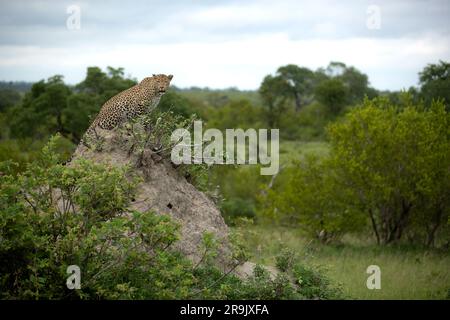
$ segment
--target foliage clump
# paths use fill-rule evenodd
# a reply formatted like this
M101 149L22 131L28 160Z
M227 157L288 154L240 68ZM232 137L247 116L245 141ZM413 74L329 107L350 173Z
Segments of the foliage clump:
M443 103L435 102L428 108L420 104L416 104L406 94L401 104L393 104L386 98L366 99L362 106L352 109L339 121L329 126L328 130L331 149L329 155L323 158L307 157L296 164L287 183L276 190L269 190L263 200L267 205L262 215L287 223L297 223L309 234L325 242L335 239L346 233L371 228L378 243L386 244L399 241L407 236L409 240L433 246L440 235L441 243L448 243L448 222L450 211L450 170L450 117Z
M42 151L37 160L29 165L23 173L15 174L13 162L1 162L0 192L0 297L6 299L218 299L302 298L297 286L281 275L274 280L269 277L262 268L256 268L253 277L242 280L232 274L233 268L224 273L215 266L218 243L210 233L203 236L203 258L195 265L172 246L178 239L179 226L167 216L130 210L138 181L129 169L98 164L82 159L75 161L70 167L61 164L61 159L55 150L59 137L54 137ZM71 265L78 265L81 271L81 289L71 290L66 287L67 269ZM233 254L232 259L236 266L249 258L237 236L233 235Z

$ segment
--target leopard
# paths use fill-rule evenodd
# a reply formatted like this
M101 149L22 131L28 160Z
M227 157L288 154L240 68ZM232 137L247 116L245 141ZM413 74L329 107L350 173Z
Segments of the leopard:
M85 137L94 134L97 136L96 128L108 130L112 130L129 121L141 115L151 112L158 105L161 98L169 88L173 75L157 74L153 74L152 77L146 77L139 83L117 94L104 103L96 117L87 130L81 142L88 147Z

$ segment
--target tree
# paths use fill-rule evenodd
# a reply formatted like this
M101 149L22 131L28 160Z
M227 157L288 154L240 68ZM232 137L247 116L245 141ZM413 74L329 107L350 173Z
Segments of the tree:
M194 106L189 99L182 96L173 90L169 89L163 96L160 101L158 107L162 111L172 111L186 118L190 117L194 113Z
M301 264L286 252L276 258L280 272L274 279L264 267L257 266L251 275L242 280L231 273L232 269L225 272L214 265L219 241L209 233L204 234L199 248L203 253L202 259L194 264L174 246L179 237L179 225L168 216L156 214L150 211L142 212L130 209L138 182L130 167L118 167L78 158L71 166L63 166L54 146L59 137L55 137L44 147L37 160L21 174L14 174L11 169L15 165L9 161L0 164L0 260L0 299L89 299L301 299L323 299L342 298L341 290L333 286L327 277L319 272ZM239 240L239 234L234 234L231 246L230 264L242 263L248 256ZM68 266L77 266L81 272L81 287L77 290L70 290L66 284ZM295 283L289 279L303 279L302 285Z
M449 63L440 60L439 64L430 64L423 69L419 74L420 93L422 98L424 98L427 103L429 103L434 99L442 98L449 111L450 107L450 63Z
M18 138L34 137L40 139L46 139L51 135L58 132L75 144L78 144L83 134L96 114L107 100L118 93L136 84L135 80L124 78L123 68L114 69L108 66L108 73L103 73L99 67L89 67L85 79L73 88L65 84L62 76L58 75L48 78L47 81L42 80L34 84L24 98L21 104L17 105L9 110L9 115L11 119L11 133L13 137Z
M336 79L341 81L344 85L346 89L346 104L353 105L362 102L366 94L370 99L378 95L377 91L369 86L368 76L362 73L353 66L348 66L341 62L330 62L326 69L320 69L316 72L316 76L323 80L320 83L328 79Z
M258 128L262 126L261 119L263 116L260 108L254 106L247 100L244 99L233 101L222 107L213 109L211 112L210 121L208 121L208 127L223 130L231 128L240 128L244 129L253 128Z
M79 93L75 93L69 96L67 102L67 108L64 109L63 114L67 131L71 132L73 142L77 144L87 129L103 103L99 96L81 92Z
M418 236L418 230L412 228L413 222L420 219L419 228L425 228L428 238L427 243L431 245L438 230L444 228L450 214L450 152L450 117L442 103L434 103L428 111L420 105L416 105L410 100L406 100L403 107L390 104L388 99L365 100L364 106L352 110L343 121L331 125L329 131L333 159L342 183L342 190L347 189L354 193L354 200L351 204L369 215L375 236L379 243L385 244L398 241L407 233Z
M350 110L343 118L329 126L328 133L331 148L329 154L321 158L307 158L290 168L286 168L278 180L283 182L271 188L263 198L263 215L290 225L297 224L313 236L325 241L330 241L347 232L357 231L368 222L372 228L374 236L379 244L398 242L404 238L431 246L439 243L444 245L450 243L450 192L450 116L441 102L434 102L430 108L417 104L405 94L400 105L392 105L387 98L366 99L362 106Z
M277 190L268 190L267 196L262 199L265 204L270 203L263 211L264 215L287 225L297 225L310 236L325 243L336 240L346 233L358 231L364 227L366 221L357 209L348 207L348 203L352 197L352 193L341 188L340 182L332 163L329 158L319 158L315 156L307 156L303 161L299 161L291 168L286 169L285 174L289 177L286 183Z
M278 125L280 116L283 111L286 107L286 96L281 93L284 91L285 86L284 81L279 77L275 77L271 75L267 75L264 79L259 88L259 92L262 98L263 102L266 107L266 117L269 127L274 128Z
M63 116L64 109L67 109L67 100L71 93L70 89L63 81L63 77L59 75L55 75L46 81L42 80L32 85L31 91L26 94L21 105L16 106L10 110L11 122L11 132L13 136L21 138L33 136L38 137L43 137L55 132L59 132L67 137L71 133L67 130Z
M105 89L106 89L104 85L108 76L98 67L87 67L87 73L85 78L82 82L77 85L77 88L83 91L88 93L100 95L100 94L104 93Z
M0 112L4 112L8 108L13 106L19 102L21 98L21 96L19 92L15 90L11 89L0 89Z
M288 97L294 98L295 104L295 110L298 111L306 104L310 102L313 93L314 77L314 72L307 68L303 67L299 67L296 65L292 64L280 67L277 71L276 76L280 77L283 80L280 94L284 94Z
M345 105L348 99L348 91L345 85L340 79L332 78L333 79L326 80L320 83L317 87L315 91L315 95L317 100L325 106L326 106L331 113L335 115L339 113Z
M127 78L124 77L124 68L117 68L117 69L107 66L107 73L103 72L99 67L88 67L86 77L83 81L76 85L76 89L80 92L92 95L98 97L99 100L104 102L116 94L136 84L136 80Z
M345 67L344 71L342 75L338 77L347 86L348 90L348 98L347 103L351 104L355 104L361 102L364 98L365 95L369 92L369 88L368 84L369 84L367 75L362 73L358 70L352 66L348 67Z

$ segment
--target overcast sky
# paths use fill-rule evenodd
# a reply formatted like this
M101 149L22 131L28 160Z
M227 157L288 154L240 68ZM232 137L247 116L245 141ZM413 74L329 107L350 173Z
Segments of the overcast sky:
M153 73L170 73L174 75L173 84L180 87L196 86L222 88L233 86L243 89L256 89L266 74L274 72L279 66L292 63L314 69L326 65L331 61L340 61L354 66L368 75L372 86L378 89L398 90L417 84L419 71L427 64L443 60L450 61L450 0L411 1L364 1L301 1L295 0L251 1L190 1L186 0L142 1L0 1L0 80L15 80L36 81L57 74L63 74L68 83L76 83L84 78L87 66L124 67L127 74L140 79ZM75 13L67 9L73 5L80 9L79 30Z

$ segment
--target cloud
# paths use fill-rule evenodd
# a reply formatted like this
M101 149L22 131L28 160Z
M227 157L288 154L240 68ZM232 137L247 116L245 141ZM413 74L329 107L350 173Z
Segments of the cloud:
M274 72L281 64L293 63L315 69L332 61L342 61L368 74L372 84L378 89L399 89L416 84L418 72L427 64L441 59L450 61L449 3L444 1L374 1L381 11L381 29L371 30L366 27L367 6L375 3L362 1L334 2L326 0L311 2L289 0L283 1L136 1L131 4L118 1L98 2L46 1L30 2L26 1L0 2L0 80L38 80L56 74L64 74L68 82L75 83L83 79L87 65L122 67L137 78L160 72L175 74L174 84L182 87L194 85L220 88L234 86L244 89L256 89L266 74ZM78 4L81 9L81 30L71 31L66 28L67 5Z

